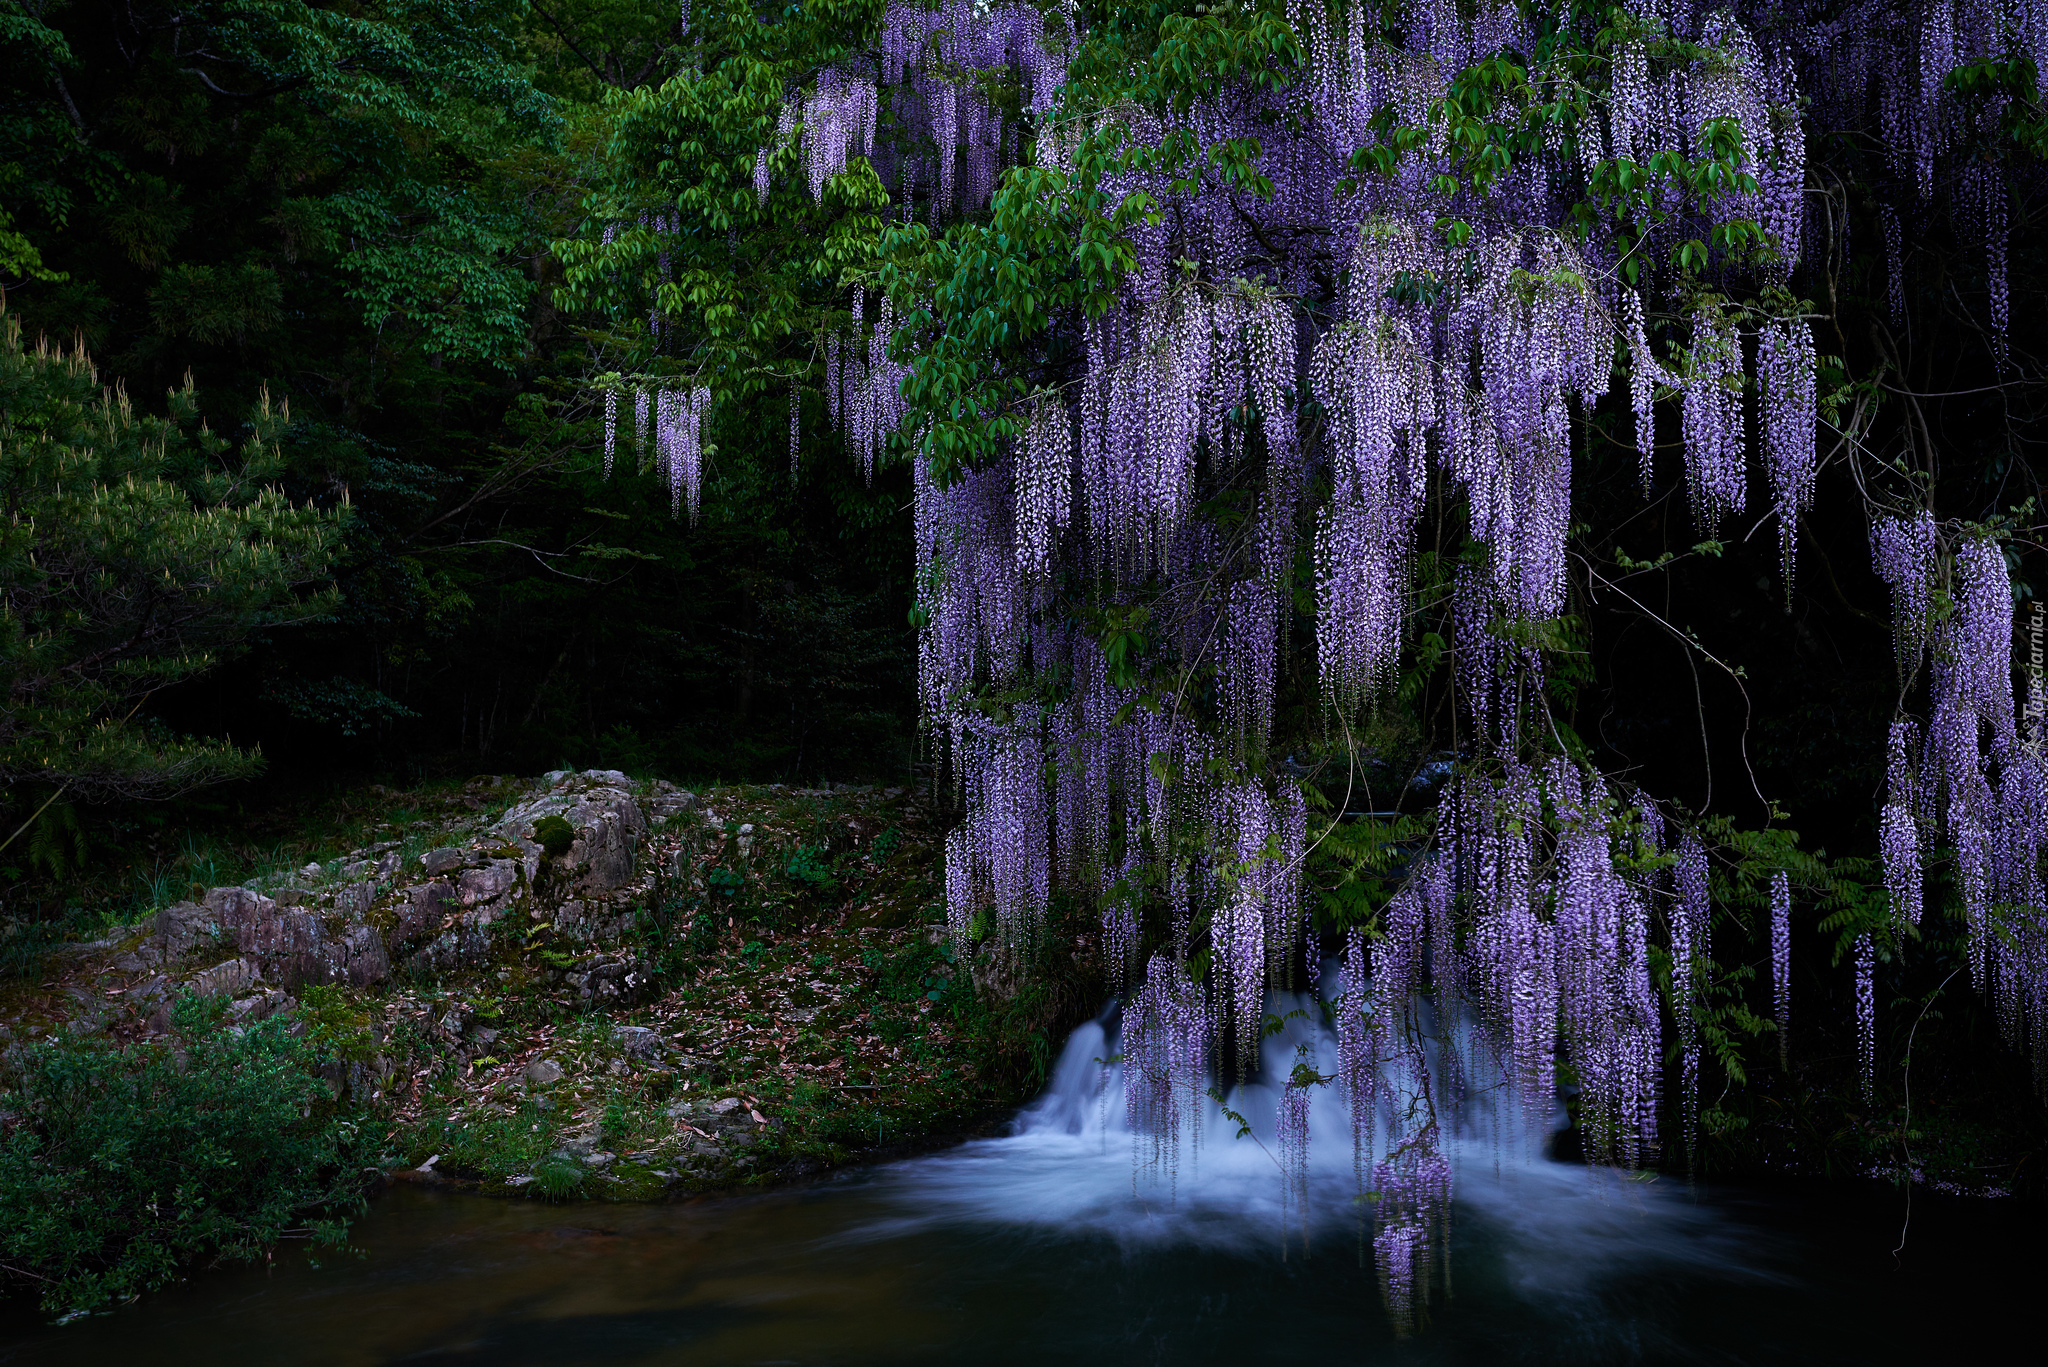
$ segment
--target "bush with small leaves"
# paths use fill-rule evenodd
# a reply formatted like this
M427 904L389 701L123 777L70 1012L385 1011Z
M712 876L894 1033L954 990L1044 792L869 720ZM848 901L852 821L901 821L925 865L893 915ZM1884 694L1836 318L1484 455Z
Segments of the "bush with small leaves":
M314 1054L280 1016L243 1029L222 1023L219 1000L187 995L176 1004L171 1044L118 1046L68 1037L35 1046L24 1055L1 1108L16 1116L0 1145L0 1274L38 1291L43 1309L56 1315L85 1311L164 1286L190 1264L258 1260L286 1237L337 1245L361 1204L359 1134L313 1071Z

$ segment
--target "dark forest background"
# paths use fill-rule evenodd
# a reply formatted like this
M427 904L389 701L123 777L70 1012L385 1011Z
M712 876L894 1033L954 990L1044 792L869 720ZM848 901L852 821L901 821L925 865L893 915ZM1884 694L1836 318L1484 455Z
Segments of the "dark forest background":
M603 323L558 312L548 242L575 231L581 217L579 114L606 91L669 74L676 12L629 4L164 5L0 4L0 228L31 253L0 272L26 344L80 345L141 410L163 411L165 391L192 377L205 423L224 434L243 430L261 395L289 402L284 489L293 500L351 508L334 574L339 600L312 621L254 634L235 658L149 698L145 711L171 728L262 750L263 776L177 804L187 815L281 801L288 792L356 781L601 765L709 780L904 779L914 756L908 478L892 468L868 487L817 432L793 481L786 460L787 410L762 417L761 435L783 458L757 462L732 445L709 461L702 523L678 521L657 478L601 469L596 409L578 387L604 348ZM158 807L57 805L43 820L78 830L42 845L42 868L12 850L10 880L77 872L81 850L109 850ZM17 822L43 795L25 786L3 799Z

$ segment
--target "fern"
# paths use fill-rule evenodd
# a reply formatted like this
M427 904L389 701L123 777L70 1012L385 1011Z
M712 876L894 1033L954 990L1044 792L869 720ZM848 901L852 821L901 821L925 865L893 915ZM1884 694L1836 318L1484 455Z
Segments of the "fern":
M26 856L31 870L43 871L52 882L62 880L72 873L83 869L88 858L89 844L86 830L72 803L59 801L46 804L33 822L26 838Z

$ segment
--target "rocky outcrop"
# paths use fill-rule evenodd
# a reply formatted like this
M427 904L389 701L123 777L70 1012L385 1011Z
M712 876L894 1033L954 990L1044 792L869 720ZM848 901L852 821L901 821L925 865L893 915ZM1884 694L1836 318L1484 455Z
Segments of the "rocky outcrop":
M549 977L588 1007L625 1005L639 1000L650 985L648 968L623 944L635 934L634 911L650 877L673 876L705 842L723 838L719 824L691 820L668 868L654 869L647 856L651 835L700 809L697 795L664 782L639 785L617 770L549 773L538 785L485 779L494 801L512 800L500 817L479 816L426 849L387 839L267 883L212 888L199 901L181 901L158 912L128 954L135 970L163 969L131 998L167 1028L170 1000L183 990L233 999L237 1018L310 984L374 985L390 979L399 967L439 974L483 965L507 946L505 924L525 936L545 923L560 940L582 947L576 959L549 969ZM568 850L552 860L535 839L535 823L560 816L574 833ZM634 1040L634 1055L663 1047L659 1040Z
M364 920L373 904L356 889L344 889L332 906L308 905L296 899L274 898L249 887L212 888L201 904L179 903L159 913L154 925L156 948L167 962L213 946L232 946L238 957L195 973L190 986L205 995L237 995L259 980L287 990L308 982L348 982L362 987L388 978L392 964L382 935Z
M158 953L165 957L177 957L218 941L221 930L216 913L205 906L187 901L173 904L158 913L154 922L154 936Z
M536 790L519 795L500 819L480 824L468 845L438 845L405 864L374 847L343 859L341 869L363 869L373 854L393 871L384 881L352 885L334 895L332 909L347 919L380 922L389 961L443 973L490 955L497 924L516 911L534 910L569 938L598 945L619 939L630 927L630 918L617 903L643 872L644 854L651 831L696 805L695 795L660 781L642 788L617 770L550 773ZM574 834L568 851L550 861L535 837L535 824L549 817L562 817ZM601 965L586 971L595 996L618 996L622 979L600 972ZM373 963L374 956L356 955L350 962Z
M603 894L627 886L639 871L639 858L653 824L695 807L695 795L660 781L653 785L645 808L633 794L631 781L620 772L591 770L581 774L561 771L547 775L547 791L511 807L492 828L493 834L536 852L534 825L550 816L559 816L570 825L576 836L559 864L565 886L580 895Z
M598 770L389 795L376 842L166 906L147 921L68 949L32 1009L0 1016L0 1057L51 1029L173 1049L190 994L211 998L209 1013L234 1032L265 1023L311 1041L320 1076L336 1095L397 1126L399 1149L415 1164L444 1143L451 1122L518 1121L434 1170L436 1180L637 1200L681 1184L704 1188L841 1155L844 1136L805 1130L800 1160L770 1140L784 1123L802 1129L833 1108L806 1102L785 1114L769 1075L809 1083L813 1098L871 1106L900 1073L927 1088L937 1077L926 1051L903 1052L904 1031L927 1028L943 1047L956 1027L927 995L947 969L932 961L921 923L937 893L928 840L898 790L719 789L706 806L685 790ZM916 1000L877 966L878 955L916 959ZM949 1054L946 1084L975 1085ZM549 1158L525 1136L547 1130Z

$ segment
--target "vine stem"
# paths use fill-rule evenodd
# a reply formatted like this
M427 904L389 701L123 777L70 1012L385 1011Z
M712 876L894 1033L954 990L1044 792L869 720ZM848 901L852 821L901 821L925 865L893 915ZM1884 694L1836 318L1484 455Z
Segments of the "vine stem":
M31 814L27 820L3 841L0 841L0 852L33 826L37 819L68 790L69 782L59 786L46 801Z
M1903 1068L1904 1110L1901 1132L1901 1142L1906 1161L1906 1204L1899 1243L1892 1251L1896 1262L1906 1245L1910 1225L1913 1184L1912 1160L1910 1150L1910 1114L1911 1110L1910 1069L1913 1042L1919 1025L1941 992L1962 970L1959 968L1951 972L1926 1000L1909 1033Z
M0 841L0 851L3 851L31 827L39 817L71 787L72 780L65 780L52 794L25 822L3 841ZM122 720L122 725L131 720L155 690L143 694Z

